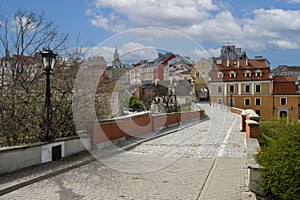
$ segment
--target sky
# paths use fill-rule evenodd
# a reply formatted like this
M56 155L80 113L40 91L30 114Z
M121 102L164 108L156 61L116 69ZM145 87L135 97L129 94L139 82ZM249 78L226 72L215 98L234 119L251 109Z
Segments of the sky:
M263 56L269 60L272 68L282 65L295 65L300 66L300 13L300 0L247 0L229 0L225 1L217 0L89 0L54 0L50 1L30 0L0 0L0 14L11 20L14 13L20 8L39 13L44 11L47 19L54 22L60 32L70 34L68 46L72 47L76 45L77 36L80 35L82 44L93 48L93 54L104 56L107 62L111 62L113 51L117 48L124 62L134 62L140 59L152 60L156 57L158 52L173 51L183 56L191 57L194 61L198 61L201 57L218 56L222 45L234 45L247 52L248 57Z

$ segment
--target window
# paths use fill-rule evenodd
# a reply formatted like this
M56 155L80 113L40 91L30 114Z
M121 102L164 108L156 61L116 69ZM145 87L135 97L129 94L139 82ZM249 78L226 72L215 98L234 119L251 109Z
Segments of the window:
M285 97L281 97L280 100L280 105L284 106L287 105L287 98Z
M256 72L255 71L256 77L261 77L262 75L262 71L260 70L258 70Z
M222 98L218 98L217 101L218 104L222 104L223 103L223 99Z
M229 91L230 93L234 93L234 85L230 85L229 87Z
M245 70L245 77L251 77L251 73L248 69L246 72Z
M206 73L204 72L202 72L202 77L205 78L206 78Z
M250 85L245 85L245 93L250 93Z
M255 105L260 106L261 104L261 98L255 98Z
M229 73L230 78L231 77L232 78L236 77L236 72L232 71Z
M254 111L256 112L256 114L260 116L261 115L261 111L259 110Z
M255 92L260 93L261 91L261 85L260 84L256 84L255 87Z
M250 99L248 98L244 98L244 105L246 106L250 106Z
M200 73L198 72L196 72L196 78L200 78Z
M222 93L222 86L218 86L217 91L219 92L217 93Z
M219 78L223 78L224 74L222 72L218 72L217 77Z

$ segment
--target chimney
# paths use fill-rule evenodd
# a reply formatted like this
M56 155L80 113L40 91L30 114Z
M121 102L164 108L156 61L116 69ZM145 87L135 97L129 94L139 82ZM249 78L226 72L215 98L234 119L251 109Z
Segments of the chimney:
M248 66L248 58L246 56L246 66Z
M229 57L227 55L227 67L229 67L230 63L229 61Z
M237 59L237 67L240 68L240 61L241 60Z

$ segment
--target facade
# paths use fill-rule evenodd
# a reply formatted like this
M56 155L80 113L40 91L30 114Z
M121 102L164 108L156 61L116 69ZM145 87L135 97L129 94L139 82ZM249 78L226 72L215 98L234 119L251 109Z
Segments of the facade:
M186 80L191 81L192 77L191 76L191 72L193 68L193 63L190 59L186 58L183 57L179 55L175 55L175 58L172 59L168 61L167 68L166 66L165 71L164 80Z
M293 119L298 119L299 117L299 95L300 93L295 90L296 86L294 76L274 76L273 79L274 80L273 87L274 87L273 94L273 108L274 116L285 117Z
M153 62L148 62L147 60L143 60L139 62L139 65L141 65L141 78L142 82L154 82L153 67Z
M164 54L159 53L157 58L153 61L153 71L154 81L159 81L166 80L166 78L165 73L168 62L174 58L175 58L175 55L169 52Z
M134 65L130 68L129 73L130 85L138 85L142 83L142 69L143 69L141 65Z
M191 72L193 90L196 96L197 100L197 101L204 100L208 100L209 98L209 96L208 83L210 79L211 63L209 59L201 58L194 66L194 67Z
M273 78L270 73L270 68L268 60L260 56L253 59L248 58L245 52L242 53L240 57L235 57L236 53L230 51L235 49L236 48L230 48L231 50L226 52L221 51L221 56L218 58L213 58L210 85L210 102L215 103L224 104L228 106L232 106L244 109L251 109L255 110L257 114L261 116L261 120L268 120L285 115L282 111L287 111L286 108L290 108L285 114L288 116L295 118L298 114L298 105L294 102L298 102L295 87L292 86L294 80L289 80L288 84L291 90L288 94L284 94L283 90L279 89L282 85L283 81L277 78ZM288 102L283 107L284 110L280 110L282 106L276 104L282 99L282 97L286 97L284 101ZM227 56L223 54L226 53L231 54ZM227 49L225 46L221 49ZM239 54L239 48L237 54ZM237 58L235 59L229 59L231 58Z

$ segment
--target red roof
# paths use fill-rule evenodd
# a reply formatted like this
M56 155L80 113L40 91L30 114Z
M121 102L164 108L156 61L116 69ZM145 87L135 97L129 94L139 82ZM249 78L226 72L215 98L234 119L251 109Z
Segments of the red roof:
M294 76L274 76L273 78L274 82L295 82Z
M295 80L293 76L274 76L273 79L274 80L273 87L273 94L278 95L289 95L300 94L296 92L296 87Z
M229 66L227 60L222 60L215 58L213 61L212 71L211 76L211 82L218 82L222 81L226 82L237 81L255 81L270 80L269 71L270 69L268 63L263 59L259 60L255 59L248 59L246 62L246 59L234 60L229 60ZM230 77L230 72L233 72L232 71L236 73L236 77ZM251 75L252 76L246 78L245 73L250 71ZM218 77L218 76L219 71L223 73L223 77ZM262 72L261 76L256 76L257 71L258 72Z

